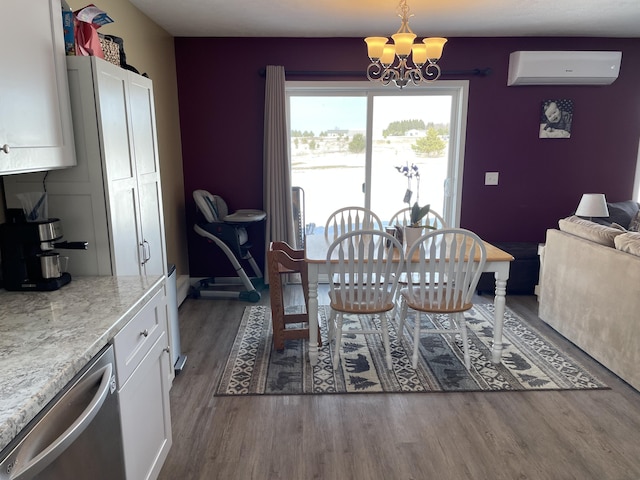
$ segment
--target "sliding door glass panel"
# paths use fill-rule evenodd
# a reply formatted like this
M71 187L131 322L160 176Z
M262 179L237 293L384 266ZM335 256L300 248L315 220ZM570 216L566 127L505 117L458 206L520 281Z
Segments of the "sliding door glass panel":
M367 101L366 97L338 96L290 96L290 146L292 185L304 189L306 234L322 234L327 217L334 211L345 206L365 206L363 187L365 182Z
M451 95L419 95L391 96L373 95L373 115L370 201L371 209L377 213L383 221L388 221L394 213L417 202L422 206L430 203L432 209L442 214L444 210L444 186L448 175L451 108Z

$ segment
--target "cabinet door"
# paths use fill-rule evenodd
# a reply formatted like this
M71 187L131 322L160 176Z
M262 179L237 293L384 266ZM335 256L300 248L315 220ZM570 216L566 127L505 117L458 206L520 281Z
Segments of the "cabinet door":
M108 198L111 242L113 247L114 275L138 275L142 273L141 249L143 244L141 232L138 206L139 202L133 136L129 100L129 78L128 71L104 61L95 62L95 72L97 87L95 92L100 130L102 134L103 164L107 187L106 194Z
M165 350L168 344L166 331L159 337L120 391L121 417L125 462L126 478L138 480L154 479L158 476L172 443L171 424L169 404L169 353Z
M157 140L153 89L151 80L135 74L130 74L129 94L131 117L131 129L134 141L134 151L140 209L140 223L142 232L144 273L148 274L159 275L167 272L162 198Z
M76 165L63 37L60 0L25 2L21 0L3 0L0 6L0 18L4 19L0 35L0 56L5 67L0 76L0 147L8 145L9 153L0 150L0 174L48 170Z

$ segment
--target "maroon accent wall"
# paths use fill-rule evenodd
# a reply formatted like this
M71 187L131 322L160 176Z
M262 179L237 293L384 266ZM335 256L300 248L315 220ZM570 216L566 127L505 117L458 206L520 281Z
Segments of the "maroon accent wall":
M450 38L440 64L445 71L490 67L493 73L487 77L470 77L468 113L462 196L461 226L475 231L487 241L543 242L546 229L557 227L557 221L574 211L583 192L604 192L610 202L631 199L637 158L640 127L640 39L594 38L525 38ZM360 38L175 38L176 54L189 244L190 274L194 276L228 275L232 271L223 255L192 231L197 218L192 190L203 188L224 197L232 210L240 208L261 208L263 200L262 167L264 79L258 72L267 65L283 65L287 70L320 71L364 71L368 62L365 43ZM610 86L546 86L506 87L509 53L517 50L615 50L624 52L619 78ZM574 101L574 117L570 139L538 139L538 130L541 101L550 98L568 98ZM485 171L500 171L499 186L484 186ZM254 233L255 244L263 242L264 236L258 231ZM260 251L256 258L262 265L263 255ZM445 76L449 80L466 77Z

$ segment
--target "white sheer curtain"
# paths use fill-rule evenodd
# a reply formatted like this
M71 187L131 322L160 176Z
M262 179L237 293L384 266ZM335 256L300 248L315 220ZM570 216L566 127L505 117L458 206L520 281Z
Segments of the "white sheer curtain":
M265 246L267 250L271 241L284 241L293 246L295 241L291 191L291 178L289 162L288 131L286 109L285 84L285 72L283 66L276 66L268 65L266 69L265 102L263 168L264 188L264 209L267 213ZM265 282L268 282L268 276L265 268Z

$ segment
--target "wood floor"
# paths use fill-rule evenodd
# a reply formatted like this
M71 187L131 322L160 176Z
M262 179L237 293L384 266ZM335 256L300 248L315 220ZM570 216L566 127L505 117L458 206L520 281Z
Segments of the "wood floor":
M286 396L212 397L246 303L235 300L187 299L179 309L182 350L188 357L185 370L176 377L171 393L173 445L159 478L164 480L219 479L256 479L385 480L408 479L601 480L640 480L640 394L564 340L538 319L536 298L532 296L507 296L507 306L555 339L608 384L612 389L593 391L394 394ZM268 292L264 292L261 303L268 303ZM477 301L490 301L489 297L478 297Z

